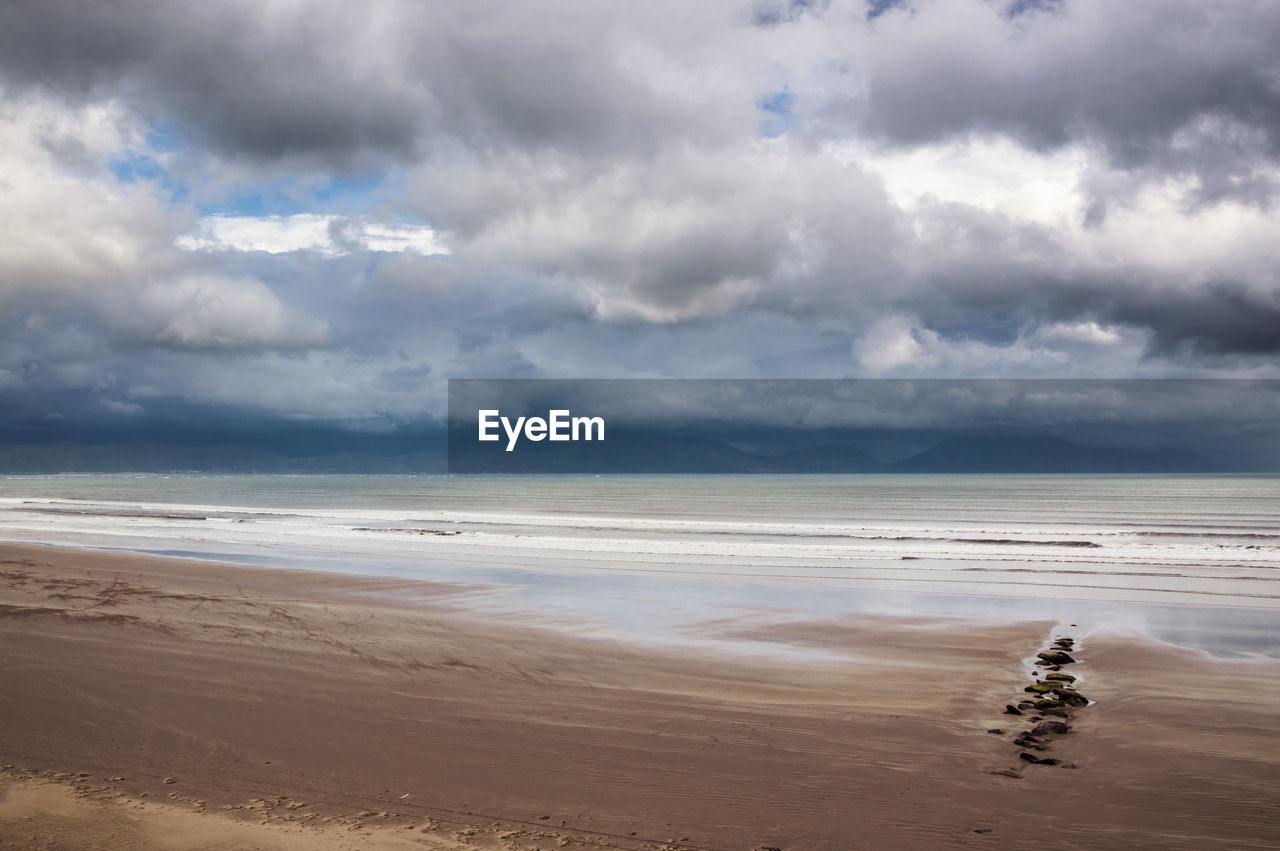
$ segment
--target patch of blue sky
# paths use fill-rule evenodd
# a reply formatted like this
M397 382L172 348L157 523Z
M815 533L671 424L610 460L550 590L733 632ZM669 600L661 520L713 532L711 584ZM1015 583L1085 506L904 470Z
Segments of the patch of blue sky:
M756 103L757 108L766 114L760 126L760 133L767 138L776 138L786 133L794 127L797 120L793 111L795 103L795 97L785 88L764 97Z
M145 149L121 151L108 159L107 168L119 182L127 184L151 182L167 193L170 201L174 203L184 203L190 198L190 187L166 168L165 161L170 159L169 155L181 152L188 145L178 125L172 122L161 122L149 130L145 138Z
M1006 8L1005 13L1007 17L1012 18L1028 12L1048 12L1053 13L1062 11L1062 0L1012 0Z
M365 175L341 176L332 177L314 193L313 197L316 204L322 206L326 209L345 212L365 212L372 197L380 190L384 188L384 175L380 173L370 173Z
M174 178L159 160L148 154L131 151L126 151L111 157L107 164L108 169L120 183L132 184L145 181L154 183L166 193L172 203L181 203L186 201L190 194L188 185Z
M188 147L187 135L182 131L180 123L163 120L158 122L148 130L145 139L148 149L161 154L176 153Z
M179 175L190 177L192 163L184 154L190 150L190 142L177 122L161 121L152 126L145 138L146 149L121 152L109 160L108 168L118 181L125 183L152 182L165 191L172 203L192 203L201 216L283 217L306 213L360 216L368 214L385 199L393 188L384 172L378 170L313 177L289 176L234 185L219 192L206 185L196 192ZM166 167L166 162L175 165L172 171Z
M384 186L384 175L379 172L361 175L344 175L332 176L318 183L290 178L237 187L222 195L204 200L198 206L199 212L204 215L245 216L251 217L288 216L306 213L360 215L368 212Z
M771 27L776 25L797 21L806 11L813 10L823 11L827 7L829 0L785 0L771 6L763 4L757 10L752 22L757 26Z
M868 0L866 15L868 21L873 20L893 8L903 5L903 0Z
M125 183L133 183L143 180L159 180L167 177L167 173L162 165L150 155L128 152L119 155L113 156L108 163L108 168L118 181Z

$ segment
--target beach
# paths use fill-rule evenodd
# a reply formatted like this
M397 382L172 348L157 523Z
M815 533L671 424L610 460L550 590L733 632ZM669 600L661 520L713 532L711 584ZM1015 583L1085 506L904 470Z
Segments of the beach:
M687 4L546 2L9 0L0 11L0 849L431 849L685 851L1280 849L1280 0L728 0Z
M1090 635L1077 646L1082 687L1095 704L1076 711L1071 731L1046 750L1073 768L1024 764L1011 740L1023 721L1002 712L1028 682L1028 660L1062 625L1040 619L987 625L962 619L861 616L804 619L758 628L750 640L786 650L775 656L647 646L477 615L466 584L283 570L121 553L9 544L0 548L4 798L0 805L0 838L22 847L138 847L477 847L696 848L999 847L1032 842L1041 847L1268 847L1280 840L1273 793L1280 780L1280 739L1274 707L1280 698L1280 664L1256 659L1230 661L1129 636ZM747 628L732 619L721 625L728 639Z

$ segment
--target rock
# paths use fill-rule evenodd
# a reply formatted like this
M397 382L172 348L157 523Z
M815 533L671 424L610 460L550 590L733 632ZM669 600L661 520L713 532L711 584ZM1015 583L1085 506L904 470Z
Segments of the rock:
M989 734L1002 735L1004 731L1000 728L994 728L987 730L988 735Z
M1075 682L1076 678L1075 676L1069 674L1059 673L1050 673L1045 676L1045 680L1070 683Z
M1022 775L1011 769L1006 769L1004 770L998 770L990 772L991 775L1008 777L1016 779L1021 779Z
M1024 688L1025 692L1044 694L1054 690L1055 687L1051 684L1041 683L1037 683Z
M1072 689L1063 688L1059 688L1054 690L1055 695L1061 700L1071 706L1087 706L1089 701L1084 695Z
M1046 699L1036 701L1035 708L1042 711L1061 707L1064 703L1057 699Z
M1017 708L1012 705L1006 704L1004 711L1004 714L1013 715L1017 716L1022 715L1021 710Z
M1038 658L1051 665L1063 665L1072 664L1077 661L1067 653L1059 650L1057 651L1043 651L1036 654Z
M166 784L172 784L177 781L172 777L167 777L162 780Z
M1019 701L1018 708L1023 709L1034 708L1034 701L1028 700Z
M974 829L974 834L989 834L994 832L994 829L986 828L980 828L978 829Z
M1043 715L1064 718L1068 718L1069 714L1065 709L1056 707L1052 708L1046 708L1041 710Z
M1059 721L1049 720L1045 720L1036 725L1032 730L1032 734L1037 736L1048 735L1060 735L1067 734L1070 730L1069 726L1065 723Z
M1019 758L1032 764L1043 765L1058 765L1058 760L1054 758L1040 758L1026 752L1019 753Z

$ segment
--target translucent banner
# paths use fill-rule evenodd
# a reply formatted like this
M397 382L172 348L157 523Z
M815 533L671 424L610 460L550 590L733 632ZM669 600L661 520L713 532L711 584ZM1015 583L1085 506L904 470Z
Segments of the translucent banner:
M449 381L449 469L450 473L777 473L935 474L940 473L1143 474L1272 473L1280 471L1280 380L844 379L840 380L600 379L454 379Z

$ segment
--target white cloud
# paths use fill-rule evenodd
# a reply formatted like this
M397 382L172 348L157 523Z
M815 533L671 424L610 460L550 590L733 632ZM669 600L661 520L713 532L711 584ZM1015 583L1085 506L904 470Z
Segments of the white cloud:
M293 348L321 345L329 332L326 324L308 317L282 303L269 287L254 279L195 276L168 282L148 284L127 298L117 298L102 305L102 311L117 333L136 342L184 349Z
M926 370L937 365L940 341L936 332L918 327L915 319L904 316L891 316L875 321L853 346L853 356L866 368L876 375L890 373L905 368L916 370Z
M1071 323L1063 322L1049 324L1038 329L1036 335L1038 340L1048 343L1058 342L1067 343L1077 343L1093 345L1114 345L1123 341L1123 335L1118 329L1101 326L1096 321Z
M139 131L128 109L115 101L77 106L51 99L12 96L0 89L4 109L0 116L0 280L0 299L24 292L66 293L114 287L143 276L166 263L174 228L174 213L150 194L146 186L120 183L107 169L111 156L136 149Z
M883 317L870 324L852 346L852 356L870 376L882 377L923 377L927 376L1050 377L1069 373L1076 376L1114 377L1115 364L1123 362L1131 373L1139 362L1149 341L1147 332L1133 327L1103 325L1096 322L1057 322L1027 325L1009 342L995 343L974 339L951 339L925 326L918 317L900 314ZM1158 376L1168 365L1150 361L1139 372Z
M885 148L859 143L829 144L828 151L842 162L854 162L883 180L889 197L903 210L913 210L923 202L961 203L1021 220L1054 227L1069 227L1079 222L1086 202L1079 181L1092 156L1087 146L1075 145L1047 153L1035 152L1007 138L989 135L911 148Z
M387 252L409 251L425 255L448 254L449 250L440 244L431 228L378 224L370 224L363 229L363 240L368 250Z
M279 253L311 251L333 256L363 249L387 252L414 252L425 255L450 253L438 240L434 231L428 227L369 222L332 215L308 214L284 216L242 216L214 215L201 218L194 233L177 238L176 246L191 251L229 251Z

